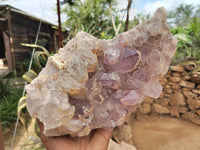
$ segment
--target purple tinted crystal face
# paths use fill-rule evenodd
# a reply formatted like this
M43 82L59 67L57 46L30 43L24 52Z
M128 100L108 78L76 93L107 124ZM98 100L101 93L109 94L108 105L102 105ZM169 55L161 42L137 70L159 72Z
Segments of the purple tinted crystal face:
M122 54L120 62L118 65L119 65L118 68L119 73L123 74L126 73L133 71L135 68L136 70L136 68L140 61L140 52L138 51L128 49L124 49L122 52Z
M112 66L118 62L120 58L120 56L121 50L115 47L111 47L107 49L104 51L104 63L110 66Z
M120 83L120 74L117 72L113 72L109 73L103 73L101 80L102 86L109 87L109 88L116 89L116 90L119 89Z
M56 55L50 57L45 68L41 72L38 77L31 82L26 88L28 94L27 103L27 107L31 116L36 117L44 123L44 133L48 136L58 136L68 134L75 136L84 136L89 134L92 129L100 128L109 129L120 125L124 122L131 112L135 110L142 102L144 97L147 96L158 98L162 91L162 87L159 83L159 78L167 72L171 60L175 52L177 43L177 39L172 36L166 22L166 14L164 8L159 8L151 19L143 23L127 32L122 33L118 35L113 39L109 40L99 40L85 32L79 32L76 37L69 41L64 48L59 51Z
M69 103L73 106L75 106L75 111L74 118L78 118L79 115L84 116L82 117L86 116L86 115L90 110L91 107L90 102L89 100L85 99L71 98L69 101Z
M160 97L159 96L162 92L162 87L159 82L158 79L151 79L153 80L149 80L145 85L143 88L143 93L148 96L156 98Z
M131 77L130 75L130 77L126 82L129 87L135 89L139 89L143 87L148 80L148 77L149 73L143 69L144 70L138 70L134 72L133 73Z
M124 91L122 96L121 99L120 98L122 104L126 105L130 105L134 106L132 105L136 106L138 105L142 102L144 95L143 97L143 93L142 93L138 90L131 90L127 91Z
M103 74L103 72L99 72L97 73L89 80L88 80L87 84L86 88L87 86L87 98L91 101L101 102L105 100L103 96L101 95L102 91L102 85L100 81L99 81L101 78Z
M128 110L127 106L121 104L120 100L122 96L122 90L120 90L110 95L110 96L105 102L100 105L99 106L97 110L98 111L97 115L103 120L107 120L108 121L103 123L105 123L107 128L112 128L116 126L117 125L121 124L126 117ZM100 112L102 113L99 113Z
M104 63L109 66L106 68L109 68L114 71L118 71L121 74L127 73L132 71L136 68L140 61L141 57L141 56L140 52L135 50L129 49L124 48L120 50L115 48L115 49L110 50L112 49L110 48L106 50L105 49L104 59ZM109 54L112 52L113 52L113 55ZM121 51L121 55L117 55L120 54ZM108 50L109 52L109 53L107 52ZM114 57L111 57L112 56Z

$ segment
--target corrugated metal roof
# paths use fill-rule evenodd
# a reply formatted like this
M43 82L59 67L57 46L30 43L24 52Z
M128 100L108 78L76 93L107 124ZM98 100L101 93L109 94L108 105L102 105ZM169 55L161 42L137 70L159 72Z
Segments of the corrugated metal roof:
M28 17L34 20L41 21L44 23L54 26L58 26L57 25L52 23L40 18L35 16L31 14L16 8L9 5L0 5L0 8L4 8L9 9L13 12L15 12Z

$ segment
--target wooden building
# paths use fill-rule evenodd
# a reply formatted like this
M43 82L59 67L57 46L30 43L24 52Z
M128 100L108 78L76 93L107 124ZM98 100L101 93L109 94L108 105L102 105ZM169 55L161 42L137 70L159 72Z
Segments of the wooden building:
M59 41L59 34L57 29L55 29L55 25L51 23L33 16L21 10L15 8L8 5L0 5L0 59L4 61L4 64L8 66L8 70L9 69L14 71L16 67L15 64L16 61L21 61L30 56L32 49L33 48L24 47L19 43L23 43L34 44L36 38L37 32L40 22L42 22L42 23L38 40L37 44L46 47L49 51L53 51L58 49Z

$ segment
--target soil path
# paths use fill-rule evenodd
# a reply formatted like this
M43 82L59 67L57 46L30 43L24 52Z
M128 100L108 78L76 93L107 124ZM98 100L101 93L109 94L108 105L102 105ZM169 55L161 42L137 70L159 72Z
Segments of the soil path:
M25 127L21 125L22 126L18 127L14 142L13 146L13 150L30 150L34 149L34 146L35 148L37 144L35 144L35 142L38 143L41 141L34 141L38 139L34 138L36 137L34 133L35 133L34 130L34 124L33 120L30 120L28 124L28 128L27 131ZM5 150L10 150L11 143L14 129L14 126L13 129L9 132L5 134L4 135L4 140Z
M131 122L133 139L134 145L136 146L137 150L200 150L200 126L197 126L189 122L175 118L167 117L155 117L151 116L149 117L143 117L138 119Z
M189 122L180 119L167 117L167 116L163 117L153 116L146 116L144 117L139 117L139 119L131 121L133 140L134 145L136 146L137 150L200 150L200 126L197 126ZM29 125L28 134L26 131L23 127L19 128L17 133L15 142L13 150L29 150L33 149L33 147L37 145L29 141L33 138L33 122L30 122ZM6 150L9 150L10 145L11 141L12 133L10 134L4 135L4 138L5 142L4 142Z

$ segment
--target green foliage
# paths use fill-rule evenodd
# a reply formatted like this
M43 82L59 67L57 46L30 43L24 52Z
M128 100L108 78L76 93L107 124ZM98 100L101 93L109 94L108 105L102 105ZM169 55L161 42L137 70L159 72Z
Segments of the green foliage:
M176 35L175 33L175 38L176 36L179 40L183 41L190 46L192 46L192 41L190 37L186 34L182 33L177 33Z
M191 32L190 36L191 36L192 41L193 45L192 50L192 57L194 57L198 59L200 59L200 16L199 18L195 17L194 17L191 23L189 28Z
M26 59L22 61L18 61L16 62L16 66L17 76L20 77L27 71L29 66L30 60L30 58L26 58ZM39 73L41 69L40 68L34 60L33 59L32 68L31 66L32 70L33 70L37 73ZM46 60L41 56L39 56L39 59L40 63L42 66L43 68L46 64Z
M114 35L110 35L104 32L101 32L101 39L108 39L106 40L111 39L115 36Z
M14 90L12 86L10 85L10 81L8 78L6 81L2 79L0 81L0 98L4 98L6 96L11 94L15 95L15 92L12 90Z
M193 43L195 46L195 47L200 48L200 15L199 18L195 17L193 19L189 27L190 32L191 30L190 36L192 37Z
M112 5L113 12L117 12L114 6L116 5L116 2L109 2L105 0L86 0L84 1L80 0L76 0L78 1L73 1L73 5L65 4L65 8L61 11L67 14L67 20L65 24L70 30L72 37L75 36L78 31L85 31L96 37L101 38L103 32L107 34L108 35L115 35L115 33L113 29L112 24L110 17L109 8ZM115 17L116 23L120 23L118 17Z
M183 60L188 58L199 59L200 59L200 12L199 14L200 6L195 7L191 5L182 4L174 10L170 12L168 16L169 18L173 18L172 24L176 26L171 29L171 33L177 37L179 41L177 46L177 50L175 55L173 59L173 62L175 62Z
M134 16L134 18L130 23L129 28L131 28L135 27L141 23L147 20L151 17L150 14L146 14L148 15L141 13L138 14Z
M37 45L39 45L43 47L48 48L49 46L48 47L49 43L49 39L44 37L40 37L37 42Z
M4 86L1 86L0 89L1 93L3 90L3 95L1 95L0 100L0 116L3 130L4 129L12 124L10 123L12 123L16 121L17 117L17 112L18 100L21 96L22 92L22 90L13 88L8 79L5 83L1 80L0 79L0 84Z
M188 27L182 28L184 27L176 27L172 29L171 28L171 33L177 37L179 41L177 46L177 50L174 57L173 56L173 61L171 62L175 63L177 62L185 59L191 57L191 48L192 42L189 35L188 36L189 32Z
M5 98L1 98L0 101L0 111L1 109L0 114L2 123L2 127L4 130L4 128L9 126L10 124L11 123L15 121L17 116L16 110L18 101L13 99L15 98L13 97L9 97L11 98L3 97Z

